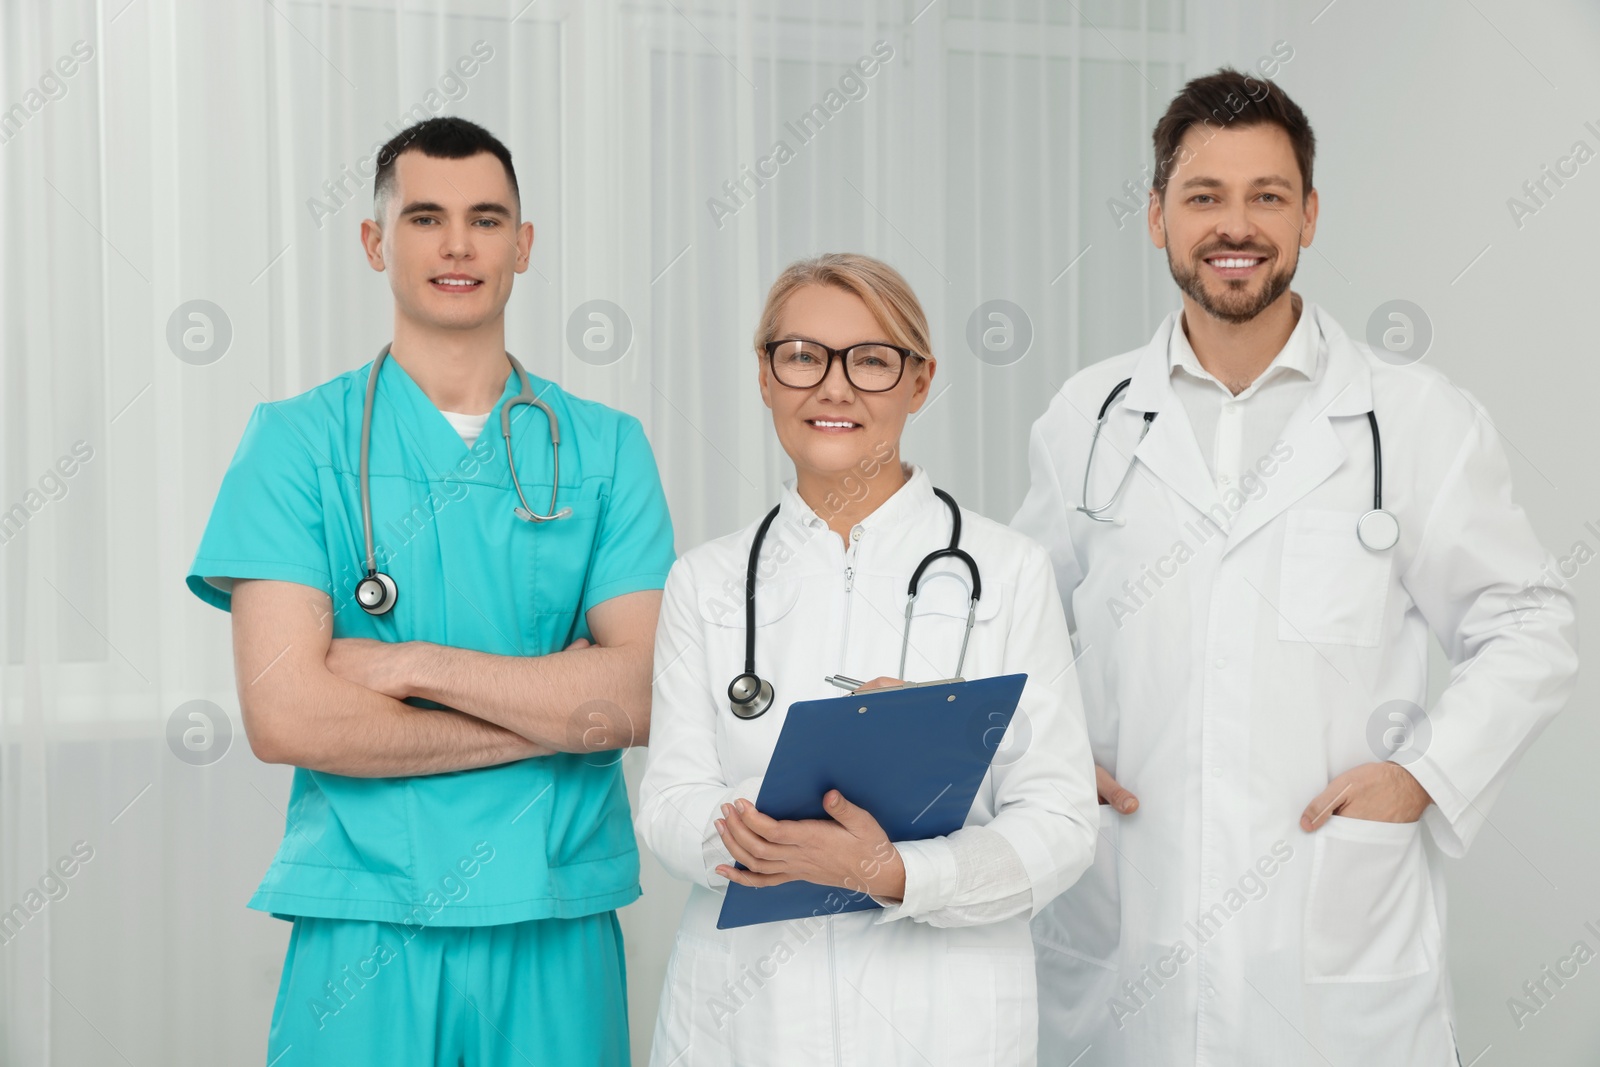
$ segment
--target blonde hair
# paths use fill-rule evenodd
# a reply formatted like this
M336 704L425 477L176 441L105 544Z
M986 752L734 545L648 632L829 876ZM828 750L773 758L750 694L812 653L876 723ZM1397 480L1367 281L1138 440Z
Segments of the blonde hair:
M770 289L754 338L756 352L764 355L766 342L776 339L778 319L787 300L795 290L808 285L830 286L849 292L861 299L892 343L910 350L926 359L932 357L927 318L915 294L900 273L883 261L857 253L829 253L791 263L780 275Z

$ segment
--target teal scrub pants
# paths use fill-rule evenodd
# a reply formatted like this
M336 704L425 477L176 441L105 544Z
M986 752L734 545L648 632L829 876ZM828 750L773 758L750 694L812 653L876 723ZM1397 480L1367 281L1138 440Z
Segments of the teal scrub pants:
M378 1064L395 1067L606 1067L629 1064L623 943L615 911L573 919L549 919L490 926L420 928L375 921L299 917L294 920L269 1036L267 1063L272 1067Z

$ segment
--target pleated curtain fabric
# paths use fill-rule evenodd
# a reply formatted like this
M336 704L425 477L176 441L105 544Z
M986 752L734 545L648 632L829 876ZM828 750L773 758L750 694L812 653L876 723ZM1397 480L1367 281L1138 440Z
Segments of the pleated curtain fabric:
M742 525L770 506L789 470L758 394L752 335L767 287L789 261L827 251L862 251L890 261L912 282L931 318L938 368L931 398L906 431L905 452L967 506L1005 521L1026 491L1025 430L1050 393L1082 365L1138 344L1175 297L1142 232L1150 126L1191 69L1192 17L1185 3L1037 0L536 2L175 4L173 0L33 1L0 7L0 82L27 114L0 129L0 300L5 359L0 385L0 583L0 1061L22 1064L251 1062L261 1054L289 927L243 907L283 835L290 771L253 759L238 716L227 618L189 595L182 582L221 478L254 405L298 393L369 360L390 337L392 297L359 248L377 146L417 118L456 113L484 124L511 148L536 246L508 310L508 346L530 370L642 418L663 473L680 551ZM645 899L625 911L634 1048L642 1063L683 891L645 857Z

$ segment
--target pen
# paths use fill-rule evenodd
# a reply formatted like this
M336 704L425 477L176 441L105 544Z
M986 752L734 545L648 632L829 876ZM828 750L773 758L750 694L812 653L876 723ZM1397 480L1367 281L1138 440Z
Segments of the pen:
M824 680L828 683L845 690L852 691L860 688L864 682L841 675L826 676Z

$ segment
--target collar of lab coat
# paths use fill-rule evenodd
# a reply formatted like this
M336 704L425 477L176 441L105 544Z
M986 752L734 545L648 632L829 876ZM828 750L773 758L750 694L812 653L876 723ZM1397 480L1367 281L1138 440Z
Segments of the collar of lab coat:
M1159 412L1133 455L1140 465L1199 511L1218 518L1229 517L1227 552L1306 495L1341 466L1347 455L1330 420L1363 415L1372 409L1370 367L1366 357L1329 315L1307 300L1301 319L1311 316L1326 356L1316 361L1313 377L1317 384L1289 419L1282 436L1293 457L1277 466L1268 484L1268 491L1237 510L1228 507L1211 478L1183 406L1171 386L1169 348L1181 311L1170 313L1137 358L1125 400L1107 414L1107 431L1122 441L1138 435L1135 425L1145 412ZM1113 419L1125 424L1114 430Z
M935 504L944 506L934 494L930 479L924 469L916 465L907 465L908 472L905 482L889 497L859 523L865 530L888 529L902 524L919 520L924 510ZM780 505L779 521L822 528L827 526L826 518L815 511L797 492L795 479L784 482Z
M1313 315L1302 312L1286 343L1269 365L1238 397L1246 398L1272 379L1286 373L1297 373L1307 380L1314 380L1318 370L1321 337ZM1180 325L1183 321L1181 310L1177 322L1169 333L1170 343L1169 374L1181 370L1194 378L1213 383L1218 388L1227 388L1213 375L1204 369Z

